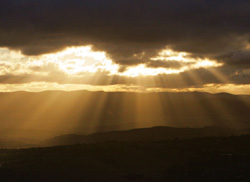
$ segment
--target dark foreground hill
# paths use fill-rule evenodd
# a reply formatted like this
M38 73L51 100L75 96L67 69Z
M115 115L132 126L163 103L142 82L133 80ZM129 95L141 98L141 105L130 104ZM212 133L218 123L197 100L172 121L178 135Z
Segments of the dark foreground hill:
M28 142L27 140L25 141L21 140L23 139L17 140L12 140L0 139L0 148L24 148L31 147L35 146L33 142L32 141Z
M166 141L132 142L114 142L76 145L44 148L40 148L12 150L0 150L0 180L6 182L45 182L66 182L70 181L72 182L85 181L89 182L98 181L112 181L116 182L131 181L135 181L162 182L160 181L183 182L187 181L194 182L222 182L241 181L248 182L250 178L250 135L243 136L199 138L193 139L178 139Z
M39 144L45 146L67 145L76 144L86 143L109 142L134 142L157 141L164 140L181 139L185 139L201 137L207 137L216 136L214 137L237 135L246 134L250 133L250 130L240 130L225 128L214 127L192 128L175 128L171 127L157 126L159 127L145 128L141 128L129 130L119 131L114 131L97 133L89 135L79 135L73 134L58 136L45 141Z

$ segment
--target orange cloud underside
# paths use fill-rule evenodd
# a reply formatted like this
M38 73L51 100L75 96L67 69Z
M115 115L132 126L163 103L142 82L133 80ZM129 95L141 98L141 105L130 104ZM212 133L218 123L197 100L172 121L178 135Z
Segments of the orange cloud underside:
M183 52L177 52L170 49L166 49L159 52L157 56L151 58L151 64L159 60L167 63L171 61L179 62L181 66L177 68L165 67L151 67L144 63L137 65L128 66L121 73L120 69L121 65L117 64L111 60L105 52L97 51L92 50L91 46L82 46L80 47L70 47L60 52L52 53L39 56L25 56L18 52L3 48L0 49L0 76L11 75L29 75L30 77L39 76L46 76L47 80L25 82L21 83L2 83L0 86L0 92L7 92L23 90L28 91L61 90L71 91L74 90L88 90L95 91L99 90L108 91L134 91L138 92L171 91L205 91L214 93L219 92L227 92L237 94L250 94L249 85L238 85L230 84L225 76L214 70L212 74L214 75L225 84L207 84L202 87L178 88L160 88L155 82L155 87L145 87L141 84L130 84L123 83L119 84L109 84L109 80L105 85L77 83L74 83L74 79L78 78L82 78L86 79L91 78L97 82L105 75L112 80L112 77L117 76L121 77L138 79L138 83L140 82L140 77L151 77L151 80L160 75L169 75L181 73L189 70L193 70L201 68L209 68L210 69L222 66L222 63L219 63L215 60L197 58L193 58L189 53ZM68 79L67 84L62 84L48 80L51 75L63 76ZM194 75L190 75L197 84L199 83L199 78Z

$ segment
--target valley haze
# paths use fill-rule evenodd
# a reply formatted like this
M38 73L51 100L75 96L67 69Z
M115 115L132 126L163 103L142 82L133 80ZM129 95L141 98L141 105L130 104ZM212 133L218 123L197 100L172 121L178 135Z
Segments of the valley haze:
M165 126L181 128L191 128L214 127L228 128L234 130L246 130L250 128L250 119L249 112L250 96L245 95L233 95L225 93L213 94L196 92L174 93L165 92L147 93L117 92L101 92L79 91L66 92L64 91L48 91L34 93L26 92L0 93L0 118L1 122L0 129L0 139L7 141L15 141L21 143L35 143L57 136L69 134L88 134L100 132L119 130L126 130L136 128L145 128L157 126Z

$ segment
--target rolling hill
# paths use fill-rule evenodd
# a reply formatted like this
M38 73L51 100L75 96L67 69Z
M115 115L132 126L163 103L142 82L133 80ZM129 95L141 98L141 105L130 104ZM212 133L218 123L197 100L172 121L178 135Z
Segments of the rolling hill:
M73 134L58 136L45 141L40 144L43 146L70 145L74 144L89 143L115 142L138 142L161 141L179 139L201 138L204 137L222 137L236 135L240 135L250 133L250 130L236 130L225 128L212 127L196 128L174 128L168 127L161 126L157 127L149 128L144 128L122 131L114 131L98 133L93 134L89 135L79 135Z

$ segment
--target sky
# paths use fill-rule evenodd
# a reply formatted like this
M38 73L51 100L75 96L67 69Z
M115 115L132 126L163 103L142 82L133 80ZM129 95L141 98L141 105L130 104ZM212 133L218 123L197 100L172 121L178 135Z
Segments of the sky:
M224 92L235 94L250 94L250 2L246 0L152 0L52 0L0 0L0 92L27 91L34 92L48 90L85 90L96 91L100 90L114 92L118 91L141 92L161 92L168 91L175 92L198 91L215 93Z

